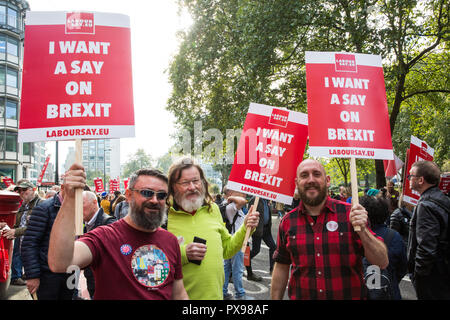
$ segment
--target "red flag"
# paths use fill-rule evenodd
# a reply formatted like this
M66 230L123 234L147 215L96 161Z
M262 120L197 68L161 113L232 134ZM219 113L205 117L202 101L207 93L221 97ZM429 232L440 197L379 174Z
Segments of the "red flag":
M403 166L404 163L394 154L394 160L383 160L384 167L385 171L385 176L389 178L392 177L394 177Z

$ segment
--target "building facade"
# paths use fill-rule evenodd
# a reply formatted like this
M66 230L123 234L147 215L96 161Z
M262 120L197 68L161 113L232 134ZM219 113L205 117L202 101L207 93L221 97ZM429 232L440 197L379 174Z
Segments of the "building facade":
M23 178L30 178L35 164L34 153L34 143L17 143L20 102L20 92L23 51L24 27L25 12L30 9L27 1L11 0L5 1L0 0L0 175L11 177L13 181Z

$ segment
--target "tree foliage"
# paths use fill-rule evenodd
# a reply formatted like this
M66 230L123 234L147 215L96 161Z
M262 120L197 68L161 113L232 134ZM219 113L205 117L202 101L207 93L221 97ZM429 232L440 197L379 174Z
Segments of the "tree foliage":
M305 51L340 51L379 54L383 57L383 63L394 151L399 156L404 155L409 134L428 139L428 143L437 149L436 160L441 164L448 156L448 77L449 73L448 46L448 2L443 0L416 1L412 0L305 0L301 1L281 0L179 0L180 5L188 9L194 22L189 31L179 33L181 41L180 49L170 64L169 76L173 89L166 108L176 116L179 129L188 129L192 134L194 121L202 121L203 129L214 128L221 130L242 128L250 101L286 108L307 113L304 56ZM385 184L382 161L376 161L377 187Z
M144 168L148 168L152 167L153 161L153 160L151 156L152 155L146 154L144 149L139 148L134 154L130 156L129 160L124 164L124 169L123 173L125 177L129 177L131 174L140 169Z

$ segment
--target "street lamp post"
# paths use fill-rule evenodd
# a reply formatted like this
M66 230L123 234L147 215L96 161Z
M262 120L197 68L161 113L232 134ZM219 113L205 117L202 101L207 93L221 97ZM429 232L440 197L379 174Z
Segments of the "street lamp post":
M106 151L112 151L112 149L110 148L106 149L105 147L104 150L104 191L106 191Z

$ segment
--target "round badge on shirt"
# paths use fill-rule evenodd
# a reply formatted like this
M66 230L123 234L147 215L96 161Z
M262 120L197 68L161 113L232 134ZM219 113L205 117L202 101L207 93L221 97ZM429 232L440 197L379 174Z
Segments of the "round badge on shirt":
M335 221L329 221L326 225L327 230L331 232L333 232L337 230L338 228L338 223Z
M129 255L132 251L132 247L128 244L123 244L120 248L120 252L124 255Z
M170 272L170 265L168 259L163 251L155 245L145 245L138 248L134 253L131 260L131 266L133 274L139 283L147 287L156 287L162 285L168 277Z

